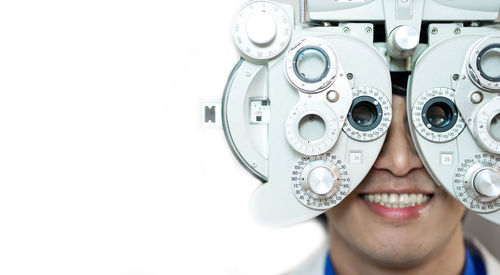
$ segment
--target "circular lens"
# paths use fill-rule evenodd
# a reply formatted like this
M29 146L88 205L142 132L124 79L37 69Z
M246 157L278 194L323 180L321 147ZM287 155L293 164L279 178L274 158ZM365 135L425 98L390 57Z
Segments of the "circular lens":
M382 120L383 115L383 111L381 105L373 98L369 96L359 96L354 99L348 114L348 118L349 124L357 130L364 132L370 131L374 129L379 125Z
M490 123L490 132L493 137L497 140L500 141L500 113L496 114L497 115L493 117Z
M450 106L442 102L436 102L429 107L426 113L427 118L429 123L433 126L438 128L442 128L447 126L451 123L453 116L453 112Z
M478 58L480 62L479 63L480 69L486 77L492 79L496 79L500 78L500 47L497 45L485 50Z
M325 133L326 128L324 120L319 116L315 114L305 115L300 121L299 124L299 132L302 137L303 138L308 141L314 141L320 139Z
M324 51L318 48L308 47L298 52L295 61L295 72L299 78L303 81L310 83L318 82L322 79L327 75L329 66L329 62L327 57Z
M355 123L360 126L363 127L368 127L372 125L377 120L377 116L378 112L376 108L373 104L369 102L364 101L355 105L352 110L352 117Z

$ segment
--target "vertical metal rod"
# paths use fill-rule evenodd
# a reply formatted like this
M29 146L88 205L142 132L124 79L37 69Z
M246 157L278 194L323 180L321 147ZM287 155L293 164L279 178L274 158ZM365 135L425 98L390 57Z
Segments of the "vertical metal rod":
M300 0L300 6L299 10L300 16L299 21L300 19L300 23L305 24L306 24L308 20L307 15L307 0Z

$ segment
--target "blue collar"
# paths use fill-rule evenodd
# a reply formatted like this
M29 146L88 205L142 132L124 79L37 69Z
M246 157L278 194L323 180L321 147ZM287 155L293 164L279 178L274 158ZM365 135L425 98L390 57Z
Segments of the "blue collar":
M470 247L466 243L466 247L465 251L466 253L465 264L463 270L462 275L486 275L486 271L484 263L480 255L474 247ZM326 256L326 261L324 271L324 275L334 275L336 274L330 259L330 253L328 252Z

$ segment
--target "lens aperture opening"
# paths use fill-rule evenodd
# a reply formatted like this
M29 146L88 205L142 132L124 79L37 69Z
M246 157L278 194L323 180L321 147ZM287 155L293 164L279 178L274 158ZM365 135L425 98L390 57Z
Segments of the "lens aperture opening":
M380 123L382 119L383 113L382 108L378 102L373 98L369 96L362 96L353 100L348 116L349 123L356 129L362 131L370 131L376 128Z
M324 136L326 129L326 125L324 120L319 116L315 114L310 114L303 117L299 122L299 133L301 137L307 141L314 141L318 140Z
M477 66L482 76L490 81L496 82L500 82L500 44L493 44L483 49L479 54L477 58Z
M357 125L361 126L362 127L370 127L376 121L377 115L377 110L375 106L371 103L365 102L360 102L355 106L353 107L352 114L353 119Z
M294 59L294 71L298 78L305 82L310 83L315 83L320 81L328 74L330 65L329 59L325 51L320 48L312 47L306 47L298 51Z
M426 126L431 130L435 132L445 132L449 130L454 126L458 119L458 112L456 106L450 99L443 97L434 97L425 104L422 111L422 119Z
M445 127L451 123L453 116L452 110L450 106L442 102L438 102L433 104L428 108L426 115L429 122L432 126L440 128Z
M497 113L491 120L489 126L489 131L491 135L495 140L500 141L500 113Z

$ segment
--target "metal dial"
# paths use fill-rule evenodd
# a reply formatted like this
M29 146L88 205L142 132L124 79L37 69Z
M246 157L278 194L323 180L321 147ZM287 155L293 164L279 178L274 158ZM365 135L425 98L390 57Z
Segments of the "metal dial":
M488 200L494 200L500 196L500 173L493 168L487 167L478 171L475 175L473 181L473 186L476 192Z
M473 156L464 160L456 169L453 183L455 194L460 202L468 208L476 212L485 213L493 212L500 209L500 178L500 157L485 153L478 153Z
M351 138L358 141L373 141L385 134L389 127L392 119L392 112L391 103L384 93L377 89L372 87L357 87L353 89L353 105L350 110L346 121L343 127L343 131ZM374 109L375 113L367 115L370 115L374 117L370 120L374 121L368 125L360 125L366 127L360 127L359 123L357 123L355 115L353 117L353 110L355 113L355 102L362 97L367 99L367 103ZM369 112L369 110L364 110L365 112ZM363 102L359 103L363 105Z
M293 107L287 118L285 126L286 136L289 143L293 149L302 154L307 155L316 155L324 153L333 147L340 133L339 122L336 113L329 107L327 103L320 101L311 101L309 102L300 102ZM305 117L312 115L319 117L324 122L324 132L322 136L317 139L310 140L303 136L300 131L300 123Z
M336 155L327 153L312 157L306 156L302 157L297 163L292 171L292 175L291 179L293 191L297 199L304 205L312 209L325 210L330 208L338 204L348 195L350 188L350 179L344 163Z
M251 58L258 60L262 60L271 59L281 53L286 48L290 41L292 28L290 20L284 10L272 2L266 1L255 1L243 6L236 17L233 29L233 38L236 45L243 54Z
M412 121L418 133L427 140L434 142L447 142L454 139L462 132L465 127L465 124L455 105L455 91L448 88L431 88L420 95L415 102L412 109ZM438 110L440 106L444 106L443 109L449 111L443 111L443 113L449 112L448 122L442 122L444 123L449 123L442 127L435 127L430 121L429 113L435 105Z

